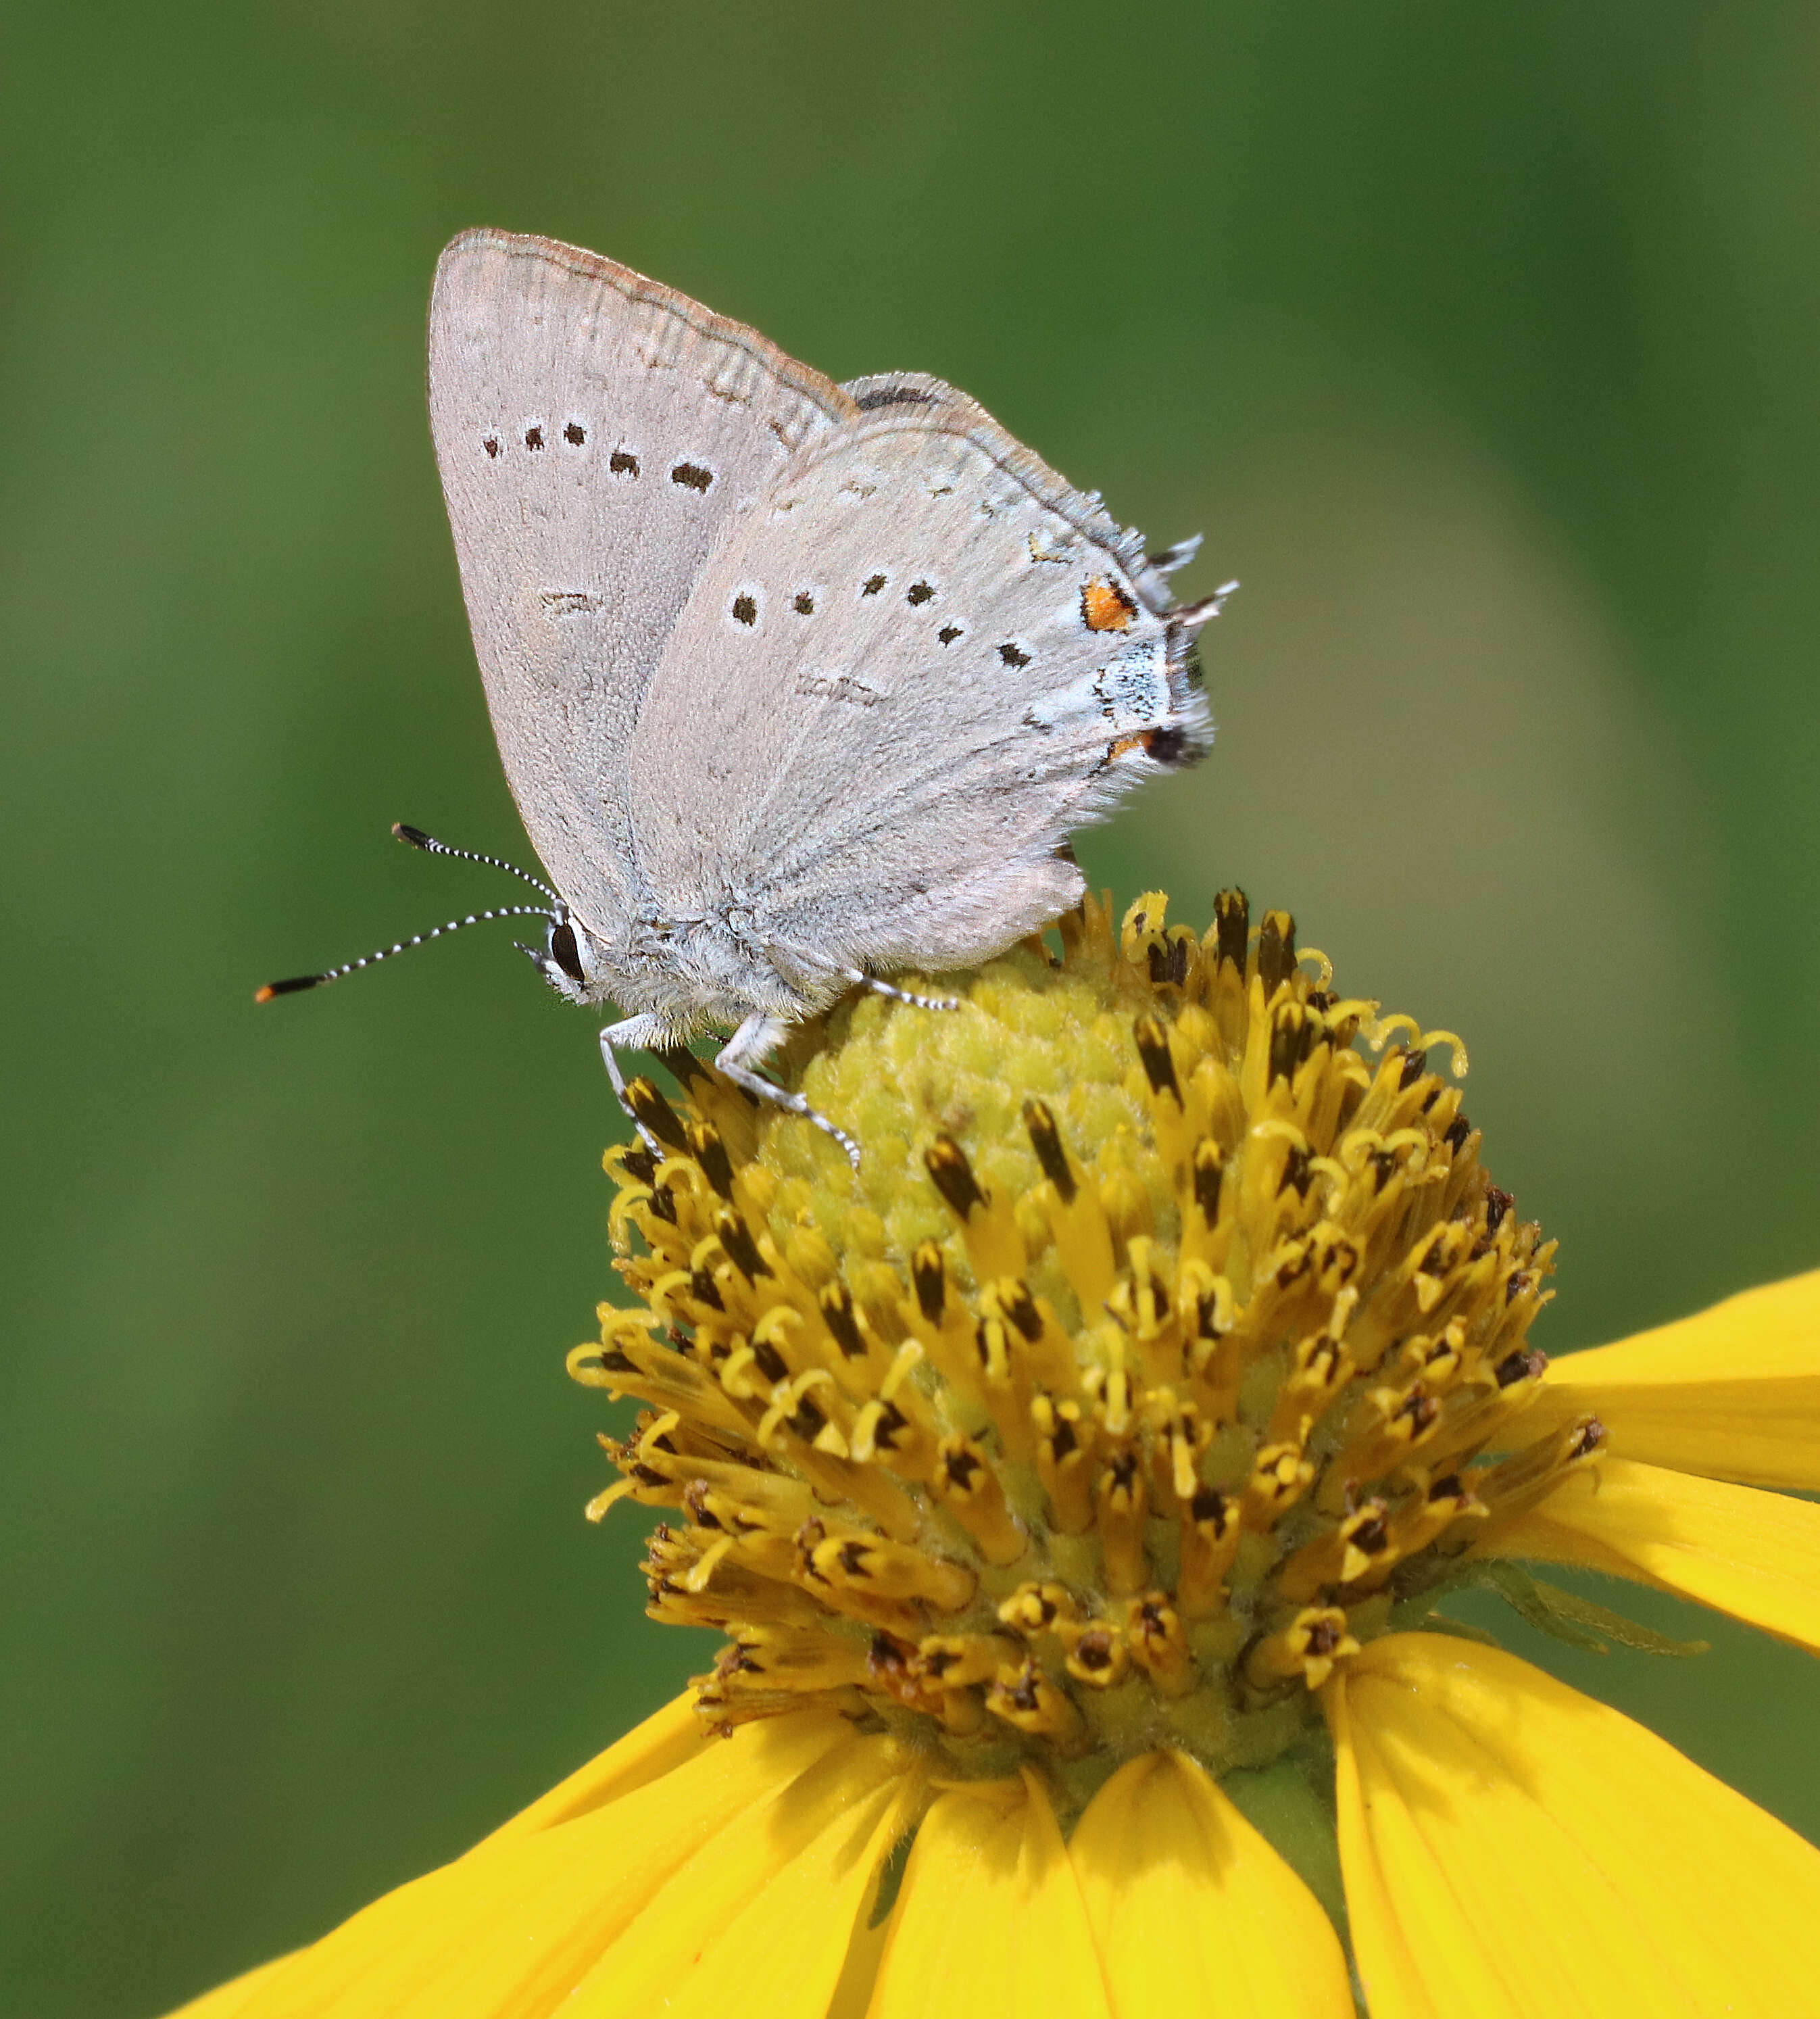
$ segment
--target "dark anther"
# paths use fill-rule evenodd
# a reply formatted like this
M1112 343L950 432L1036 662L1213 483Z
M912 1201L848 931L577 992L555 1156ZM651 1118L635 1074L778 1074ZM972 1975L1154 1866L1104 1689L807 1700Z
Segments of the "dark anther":
M1319 1658L1332 1653L1339 1643L1340 1629L1331 1620L1323 1619L1316 1622L1308 1631L1307 1645L1308 1653Z
M1463 1112L1459 1115L1445 1133L1444 1139L1453 1151L1456 1154L1463 1148L1471 1133L1471 1125Z
M1006 1689L1006 1699L1014 1708L1028 1712L1035 1712L1039 1707L1039 1685L1042 1680L1041 1672L1033 1658L1027 1658L1014 1683Z
M652 1049L656 1055L685 1089L693 1088L698 1081L708 1080L708 1070L700 1060L684 1046L679 1044Z
M690 1481L683 1492L683 1506L695 1525L724 1531L726 1525L707 1505L707 1496L711 1490L706 1481L699 1478Z
M659 1220L673 1225L676 1221L676 1209L673 1198L667 1187L654 1184L650 1189L648 1198L651 1209Z
M636 1365L617 1345L603 1347L598 1363L604 1372L621 1373L640 1372Z
M1292 1082L1296 1070L1311 1054L1321 1034L1318 1020L1309 1017L1300 1004L1287 1002L1271 1025L1267 1068L1267 1082L1272 1083L1279 1079Z
M882 1630L873 1636L866 1658L868 1670L875 1677L900 1679L909 1674L915 1650Z
M1536 1349L1514 1348L1494 1368L1495 1378L1500 1390L1507 1389L1524 1379L1539 1377L1546 1365L1546 1356Z
M622 1166L627 1174L639 1183L650 1184L654 1178L657 1165L656 1158L640 1144L628 1149L622 1157Z
M1186 981L1193 941L1191 935L1184 930L1168 937L1162 946L1152 943L1148 950L1149 977L1153 986L1180 986Z
M1197 1524L1209 1524L1215 1540L1224 1539L1233 1516L1232 1504L1220 1490L1205 1485L1197 1488L1188 1505L1191 1518Z
M791 1426L804 1441L811 1443L825 1426L828 1420L825 1414L810 1394L804 1394L800 1397L797 1408L789 1419Z
M867 1349L857 1327L851 1294L844 1283L838 1279L823 1288L818 1299L825 1323L845 1356L850 1359L863 1357Z
M813 596L807 591L798 592L792 600L792 608L799 614L805 615L813 614L815 607Z
M1576 1461L1589 1455L1604 1443L1607 1434L1604 1426L1597 1417L1590 1417L1585 1421L1572 1441L1565 1455L1569 1462Z
M1312 1255L1304 1246L1287 1258L1276 1270L1274 1278L1279 1289L1287 1290L1296 1281L1310 1273L1313 1265Z
M1210 1137L1202 1137L1196 1144L1193 1157L1192 1173L1193 1191L1196 1205L1207 1225L1211 1228L1217 1221L1223 1175L1223 1162L1218 1143Z
M760 1276L769 1276L773 1273L760 1253L744 1219L735 1210L726 1210L717 1215L715 1223L716 1234L729 1258L749 1281L756 1281Z
M1234 888L1220 893L1216 898L1215 910L1217 960L1231 965L1242 976L1245 967L1249 941L1249 903L1244 891Z
M1351 1529L1349 1532L1350 1542L1367 1555L1376 1555L1387 1546L1389 1540L1387 1524L1381 1511Z
M1396 1152L1386 1150L1377 1150L1369 1153L1368 1159L1376 1176L1377 1187L1380 1188L1389 1182L1397 1168Z
M839 1550L839 1560L843 1571L850 1577L864 1577L870 1575L868 1568L869 1546L863 1539L856 1539L843 1542Z
M578 447L584 444L586 438L585 429L578 422L571 421L566 424L563 431L564 438L570 444Z
M924 580L919 580L912 585L906 593L906 600L912 606L919 606L934 598L937 593L932 585Z
M1001 644L998 649L1002 661L1009 666L1021 669L1031 663L1031 655L1022 651L1013 643L1007 642Z
M866 579L861 587L861 594L868 596L879 593L886 585L887 578L883 573L876 573Z
M738 622L749 628L756 623L757 606L755 599L749 594L741 594L735 597L731 607L731 614Z
M1111 1633L1103 1627L1089 1630L1078 1637L1072 1651L1076 1661L1081 1666L1094 1672L1101 1672L1111 1667L1113 1658L1113 1645Z
M639 459L634 455L622 450L612 452L609 459L609 469L611 473L636 478L640 473Z
M754 1360L766 1379L774 1383L787 1379L789 1371L787 1365L774 1345L762 1340L754 1340L752 1347Z
M1108 1463L1107 1475L1110 1479L1113 1490L1130 1492L1138 1480L1141 1462L1139 1454L1134 1450L1129 1449L1115 1453Z
M684 462L675 466L670 472L671 480L676 484L704 493L709 488L714 480L712 473L702 466Z
M697 1123L690 1125L687 1131L690 1151L716 1193L725 1201L732 1201L734 1175L729 1156L720 1133L711 1124Z
M984 1461L978 1453L969 1448L963 1446L957 1449L944 1452L941 1462L944 1471L949 1481L962 1493L970 1491L974 1479L984 1470Z
M923 1317L931 1326L940 1324L945 1299L945 1266L941 1249L934 1241L925 1241L913 1252L911 1264L913 1285Z
M724 1303L711 1275L706 1269L697 1268L691 1273L691 1292L697 1301L715 1310L724 1310Z
M1485 1227L1488 1234L1495 1234L1514 1205L1514 1195L1496 1186L1488 1186L1485 1194L1484 1208Z
M1311 1152L1305 1146L1292 1145L1286 1158L1279 1192L1293 1187L1300 1197L1306 1198L1312 1177Z
M1078 1189L1051 1110L1040 1100L1030 1098L1024 1104L1023 1117L1035 1154L1046 1176L1053 1183L1064 1205L1071 1204Z
M1528 1271L1519 1270L1513 1273L1506 1281L1505 1292L1506 1305L1512 1303L1520 1296L1533 1287L1534 1279Z
M1079 1447L1071 1419L1058 1412L1053 1417L1053 1426L1048 1439L1054 1459L1058 1463Z
M1414 1434L1419 1435L1434 1421L1439 1413L1440 1404L1423 1385L1418 1382L1412 1386L1394 1412L1391 1421L1408 1422Z
M945 646L952 643L963 635L962 628L952 623L943 625L938 631L937 635L939 641Z
M625 1089L627 1102L639 1124L676 1151L687 1153L687 1145L679 1118L654 1083L641 1075L629 1082Z
M1267 1001L1296 968L1295 924L1292 915L1278 909L1267 912L1260 927L1258 950L1259 972L1263 981Z
M1427 1490L1427 1499L1431 1504L1449 1499L1457 1499L1463 1497L1463 1487L1459 1474L1451 1473L1432 1482Z
M1399 1077L1399 1089L1406 1089L1413 1085L1426 1069L1427 1050L1410 1049L1404 1051Z
M526 448L533 451L541 451L545 446L543 433L540 426L532 426L525 431L524 440Z
M934 1183L948 1205L964 1223L975 1208L984 1206L986 1201L963 1150L951 1136L938 1136L925 1154L925 1162Z
M999 1303L1003 1314L1028 1341L1035 1342L1042 1334L1042 1318L1027 1284L1018 1279L1008 1292L1001 1295Z
M875 1446L887 1451L897 1449L898 1437L908 1426L908 1419L894 1402L882 1400L878 1405L879 1413L875 1421L872 1434Z
M1146 1015L1135 1020L1134 1036L1141 1060L1153 1093L1159 1094L1167 1091L1180 1105L1182 1099L1167 1035L1159 1020Z
M1316 989L1310 991L1306 1000L1310 1009L1324 1013L1331 1008L1336 999L1335 993L1332 991Z

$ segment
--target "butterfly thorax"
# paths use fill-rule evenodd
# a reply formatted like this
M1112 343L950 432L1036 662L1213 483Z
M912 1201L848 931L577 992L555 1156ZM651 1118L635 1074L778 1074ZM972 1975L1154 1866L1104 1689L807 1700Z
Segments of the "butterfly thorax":
M762 940L752 912L730 906L726 911L679 919L647 912L633 915L611 937L571 919L583 979L578 980L552 961L538 963L552 985L568 999L586 1006L615 1005L627 1015L658 1014L680 1035L712 1025L735 1025L755 1012L796 1021L827 1006L846 985L837 976L814 977Z

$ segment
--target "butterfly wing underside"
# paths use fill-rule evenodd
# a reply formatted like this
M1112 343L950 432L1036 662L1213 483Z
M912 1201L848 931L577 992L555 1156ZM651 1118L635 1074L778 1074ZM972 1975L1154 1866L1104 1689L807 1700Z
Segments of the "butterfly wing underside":
M1024 450L972 402L934 380L903 377L852 384L860 418L805 448L770 493L741 517L695 585L649 686L633 745L632 819L644 873L659 904L676 916L733 906L749 915L757 936L805 968L964 965L1045 924L1079 896L1081 877L1057 847L1144 770L1198 753L1208 724L1162 575L1144 560L1142 542Z
M434 440L477 655L505 770L530 837L553 881L582 921L610 935L636 903L636 871L626 796L627 749L648 680L712 545L728 518L763 495L803 446L855 411L850 397L752 332L609 259L546 239L479 230L452 241L438 264L429 323L429 396Z

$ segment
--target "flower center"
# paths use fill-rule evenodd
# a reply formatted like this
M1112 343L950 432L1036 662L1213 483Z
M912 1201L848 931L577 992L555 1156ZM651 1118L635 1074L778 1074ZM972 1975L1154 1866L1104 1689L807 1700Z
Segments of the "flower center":
M814 1105L853 1127L864 1151L857 1175L819 1134L746 1098L691 1058L680 1112L647 1080L630 1089L641 1120L667 1151L611 1151L615 1237L637 1309L602 1307L602 1343L571 1356L576 1377L647 1405L628 1440L602 1439L622 1476L589 1510L627 1498L672 1511L650 1541L652 1616L725 1631L728 1644L697 1690L703 1716L723 1727L815 1703L921 1738L957 1774L999 1776L1036 1755L1081 1800L1120 1759L1157 1745L1184 1748L1216 1774L1277 1759L1316 1721L1313 1692L1369 1637L1419 1619L1481 1520L1537 1499L1598 1446L1596 1423L1525 1446L1519 1420L1545 1363L1525 1342L1554 1252L1485 1175L1456 1087L1428 1067L1428 1049L1459 1042L1333 991L1324 958L1295 951L1292 920L1227 892L1206 937L1166 926L1160 894L1139 899L1118 935L1092 901L1062 923L1060 960L1032 942L963 979L966 1005L953 1016L864 999L802 1039L794 1062Z

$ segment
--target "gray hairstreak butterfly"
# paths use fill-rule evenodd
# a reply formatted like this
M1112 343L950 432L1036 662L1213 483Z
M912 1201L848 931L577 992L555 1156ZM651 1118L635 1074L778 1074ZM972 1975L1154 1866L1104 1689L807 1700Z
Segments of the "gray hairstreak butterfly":
M757 1070L789 1028L857 986L896 995L883 975L971 966L1055 919L1084 890L1067 839L1137 780L1199 756L1212 734L1192 643L1234 584L1193 605L1173 604L1166 582L1199 542L1154 554L962 394L934 377L897 372L836 384L747 328L605 258L544 238L478 230L457 237L439 261L429 318L429 398L434 442L491 719L511 790L553 888L528 878L549 901L473 915L543 916L546 944L528 950L550 984L576 1003L618 1006L600 1042L615 1093L627 1102L618 1050L676 1047L705 1028L731 1028L715 1065L751 1095L805 1115L858 1156L840 1129ZM271 986L261 998L336 978L400 949ZM401 826L401 838L440 854L466 854Z

